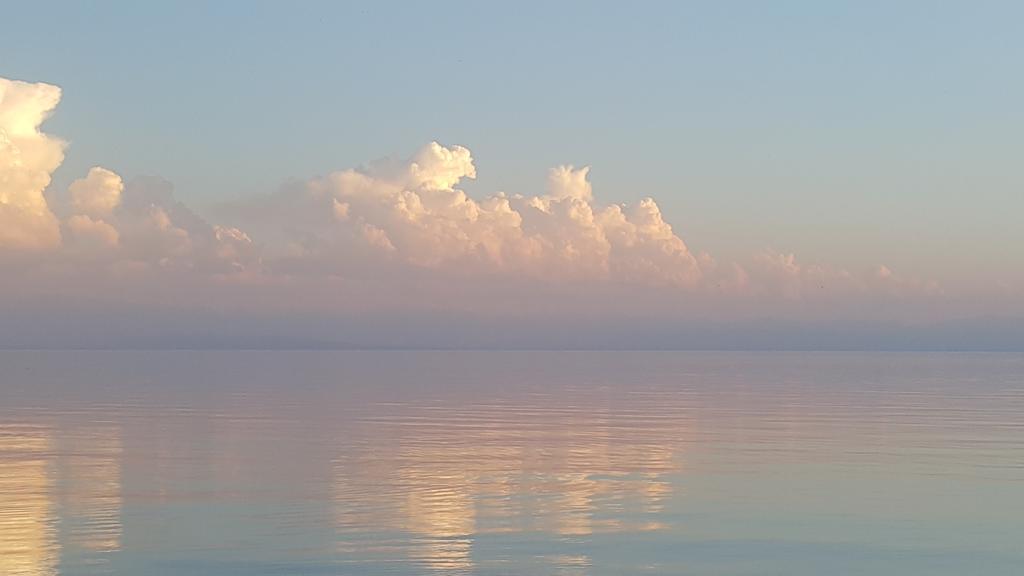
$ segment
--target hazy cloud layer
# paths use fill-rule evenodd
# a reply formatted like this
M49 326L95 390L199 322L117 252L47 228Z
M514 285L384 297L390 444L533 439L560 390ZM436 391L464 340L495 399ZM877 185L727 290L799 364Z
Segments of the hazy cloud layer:
M792 254L767 250L741 262L718 262L708 253L693 254L651 197L629 205L609 202L591 188L588 167L558 166L549 171L545 189L528 194L498 192L473 198L459 187L477 174L470 149L431 142L406 160L387 159L283 187L276 193L224 205L217 213L223 224L211 223L174 199L171 184L151 177L127 180L108 168L94 167L63 191L45 191L64 154L64 142L39 130L60 99L59 87L0 79L0 262L6 281L0 291L8 306L47 295L64 303L131 302L140 307L240 307L258 311L353 312L377 310L507 316L527 310L541 317L563 314L644 317L758 317L766 314L857 315L868 309L891 311L894 303L932 311L942 306L943 291L934 284L900 278L884 265L858 274L837 267L802 263Z

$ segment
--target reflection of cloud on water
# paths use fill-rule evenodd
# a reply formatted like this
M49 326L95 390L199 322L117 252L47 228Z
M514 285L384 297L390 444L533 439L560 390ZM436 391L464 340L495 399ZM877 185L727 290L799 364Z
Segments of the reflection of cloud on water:
M553 566L557 567L557 572L554 573L559 576L582 576L586 574L591 565L591 561L587 556L581 555L559 555L547 558L548 562Z
M457 472L437 470L428 466L421 468L408 468L400 472L401 483L410 487L402 507L403 516L407 519L405 528L417 536L416 541L420 560L430 567L446 571L472 569L470 556L472 541L469 537L475 533L475 511L471 486L471 479Z
M55 576L58 564L59 548L57 541L55 507L53 497L55 483L52 464L53 444L50 430L40 427L0 426L0 574L7 576Z
M114 425L104 424L82 424L62 430L61 441L63 458L60 467L65 486L62 492L67 495L62 502L62 526L67 526L65 538L68 544L86 552L101 553L113 552L120 549L122 532L121 520L122 498L121 474L122 444L120 429Z
M531 405L485 404L462 406L384 406L360 419L355 450L341 455L335 461L335 512L344 554L354 556L373 555L402 546L406 558L443 571L472 570L472 544L476 536L515 533L548 534L559 537L579 537L601 533L667 529L663 513L673 490L670 475L679 471L685 443L692 437L688 419L665 416L666 409L652 406L622 414L609 407L592 408L580 406L557 410L543 407L544 397L530 398ZM550 560L566 574L584 574L589 561L578 556L573 562ZM650 419L641 414L661 415Z
M4 576L57 576L61 556L90 555L90 563L104 560L105 555L120 549L122 496L121 475L122 443L119 428L104 424L75 424L53 429L41 426L17 425L0 427L0 573Z

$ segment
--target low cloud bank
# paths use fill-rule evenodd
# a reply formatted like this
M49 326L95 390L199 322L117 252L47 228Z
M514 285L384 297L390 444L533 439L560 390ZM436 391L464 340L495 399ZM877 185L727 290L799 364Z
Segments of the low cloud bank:
M545 190L533 194L497 193L474 198L459 187L477 174L470 149L431 142L406 160L386 159L282 188L275 194L238 201L222 208L218 216L232 225L212 223L175 199L170 184L150 177L126 181L111 169L96 166L58 194L48 190L52 174L62 162L67 143L40 130L62 96L59 87L0 79L0 267L6 280L0 292L7 307L50 299L83 306L127 302L144 309L234 309L278 313L455 313L483 318L512 318L524 311L543 316L658 318L752 318L773 314L824 318L907 306L924 314L941 306L943 291L936 284L898 277L884 265L857 275L838 267L802 263L792 254L766 250L741 263L721 263L707 253L693 253L650 197L629 205L598 200L589 179L589 167L559 166L549 171Z

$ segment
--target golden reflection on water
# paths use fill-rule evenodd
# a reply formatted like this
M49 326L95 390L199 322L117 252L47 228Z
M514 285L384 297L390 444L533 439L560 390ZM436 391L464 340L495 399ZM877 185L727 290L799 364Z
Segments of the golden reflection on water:
M287 387L271 368L297 369L278 354L213 386L201 379L236 369L238 357L230 354L184 374L172 370L152 389L129 380L138 397L113 399L120 389L74 396L80 385L29 386L0 400L0 576L100 576L166 573L180 561L184 572L210 574L364 573L369 574L524 574L747 573L722 552L727 546L749 557L752 571L792 574L827 574L827 566L862 553L876 565L891 562L896 547L911 551L905 573L965 574L981 560L989 573L1011 574L1019 564L1020 521L1014 513L1024 475L1022 360L994 369L989 358L939 360L921 377L917 357L852 357L842 361L735 356L667 360L653 373L635 367L656 358L618 354L582 372L569 356L540 375L508 369L537 360L520 356L487 372L502 375L497 383L474 380L494 359L451 373L435 370L432 354L390 376L374 363L365 378L335 384L335 362ZM762 544L782 535L821 561L803 570L764 552ZM977 372L988 375L965 391L960 381ZM941 552L961 562L938 571ZM80 356L69 356L66 369L77 376ZM410 374L424 373L422 387Z
M55 508L53 497L55 480L52 460L53 440L47 428L10 426L0 428L0 535L0 574L7 576L50 576L56 573L59 554L57 540Z
M658 518L673 490L670 475L681 471L684 446L692 436L690 422L648 405L620 411L606 405L549 409L539 399L463 406L381 406L378 413L363 416L355 437L345 441L361 449L335 458L334 493L336 519L344 553L393 552L397 534L409 534L407 558L441 572L472 572L473 539L487 534L540 533L559 538L582 537L596 533L660 530L669 526ZM584 574L590 560L584 556L561 556L548 559L563 574ZM377 533L379 538L366 538L367 533Z
M431 567L447 571L470 569L471 535L475 533L475 521L476 517L472 490L472 478L459 471L451 472L429 467L419 469L410 467L399 471L401 482L410 488L408 494L400 508L406 522L405 529L419 536L420 558Z
M121 470L122 451L120 431L112 426L91 424L56 430L41 426L13 425L0 427L0 576L53 576L57 574L62 554L88 554L90 563L102 562L107 554L118 551L121 545L121 517L122 501Z
M120 430L116 426L104 424L91 424L74 427L62 434L62 454L66 455L60 467L65 486L62 513L63 520L67 527L66 542L86 552L105 553L119 551L121 544L121 519L122 497L121 474L122 444Z

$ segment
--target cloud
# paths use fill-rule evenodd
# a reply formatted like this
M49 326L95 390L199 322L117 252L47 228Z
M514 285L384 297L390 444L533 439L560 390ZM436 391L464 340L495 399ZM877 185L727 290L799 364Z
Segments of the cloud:
M100 167L93 167L85 178L77 180L70 185L69 190L74 210L82 214L95 217L101 217L109 215L120 203L124 185L120 176L110 170Z
M111 248L118 245L120 237L118 230L108 223L102 220L95 220L87 215L77 214L68 218L65 224L73 239L92 248Z
M60 101L61 92L58 87L46 84L33 84L0 78L0 249L37 250L52 248L61 243L59 223L42 194L50 183L51 173L63 162L64 142L40 132L39 127Z
M275 196L233 206L234 214L256 220L267 234L295 247L294 260L319 261L321 270L342 270L338 258L360 259L353 252L408 266L484 274L525 275L544 280L578 279L660 285L694 286L702 275L696 258L664 219L654 199L647 198L633 206L596 204L588 177L589 169L562 165L550 171L547 191L533 195L497 193L476 200L458 187L462 181L477 175L470 151L462 146L445 147L433 141L404 162L377 162L366 168L340 171L282 191Z
M154 306L187 305L303 308L306 312L375 310L520 316L525 310L542 318L573 314L580 316L683 317L687 315L753 316L766 309L791 313L808 303L833 307L840 301L870 303L879 297L901 302L941 293L934 285L907 279L882 266L858 275L837 267L802 263L791 253L765 251L744 262L720 262L707 253L693 253L676 229L665 220L655 199L648 197L627 205L611 201L592 185L590 167L558 166L549 171L545 189L526 193L469 194L461 187L478 175L472 154L467 147L431 142L404 160L387 159L286 185L274 194L245 199L221 207L213 223L175 199L171 183L147 176L126 180L109 168L97 166L69 186L66 194L44 192L63 158L65 143L39 129L61 97L57 86L0 80L0 265L8 277L0 289L0 303L46 294L96 300L127 298Z
M65 142L40 131L40 126L61 100L59 87L0 79L0 253L5 261L18 260L22 270L28 261L50 273L63 266L71 273L93 266L92 274L119 269L172 268L216 275L258 269L259 257L251 239L241 230L211 224L174 199L171 185L157 179L138 178L128 185L113 171L98 165L68 187L67 204L54 211L44 194L53 173L63 161ZM67 215L61 221L55 213ZM28 254L33 254L31 259L20 258Z
M93 222L94 229L102 227L109 232L107 239L118 238L117 242L106 242L109 249L103 255L111 262L129 262L139 266L177 269L203 273L234 273L258 268L259 258L252 240L243 231L210 223L176 200L170 183L154 178L138 178L123 186L117 175L107 170L94 168L86 179L75 182L71 187L73 205L87 213L73 216L67 222L103 215L103 220ZM89 191L84 206L75 194L76 186L79 192Z
M745 289L748 293L759 294L780 295L790 301L820 301L824 299L838 299L857 300L872 295L900 298L919 296L938 296L943 292L935 282L925 282L898 274L885 265L879 265L858 274L845 269L823 264L806 264L799 261L795 254L766 249L755 255L749 265L750 271L746 276Z
M0 183L0 247L12 250L58 251L70 257L87 255L90 266L119 263L220 273L264 271L312 274L359 274L360 268L411 267L468 275L526 276L543 283L564 280L695 287L703 275L698 261L663 217L654 199L647 198L632 206L597 203L589 178L589 167L560 166L550 171L546 191L530 195L496 193L477 200L458 187L465 180L475 178L476 168L468 148L430 143L405 161L381 160L361 169L349 169L282 191L274 199L251 202L250 215L268 209L255 220L233 228L210 224L174 199L169 184L142 179L126 186L119 174L98 165L69 186L63 221L58 220L43 194L63 158L64 142L38 130L61 97L58 87L3 80L0 110ZM245 228L252 224L267 238L263 254Z

